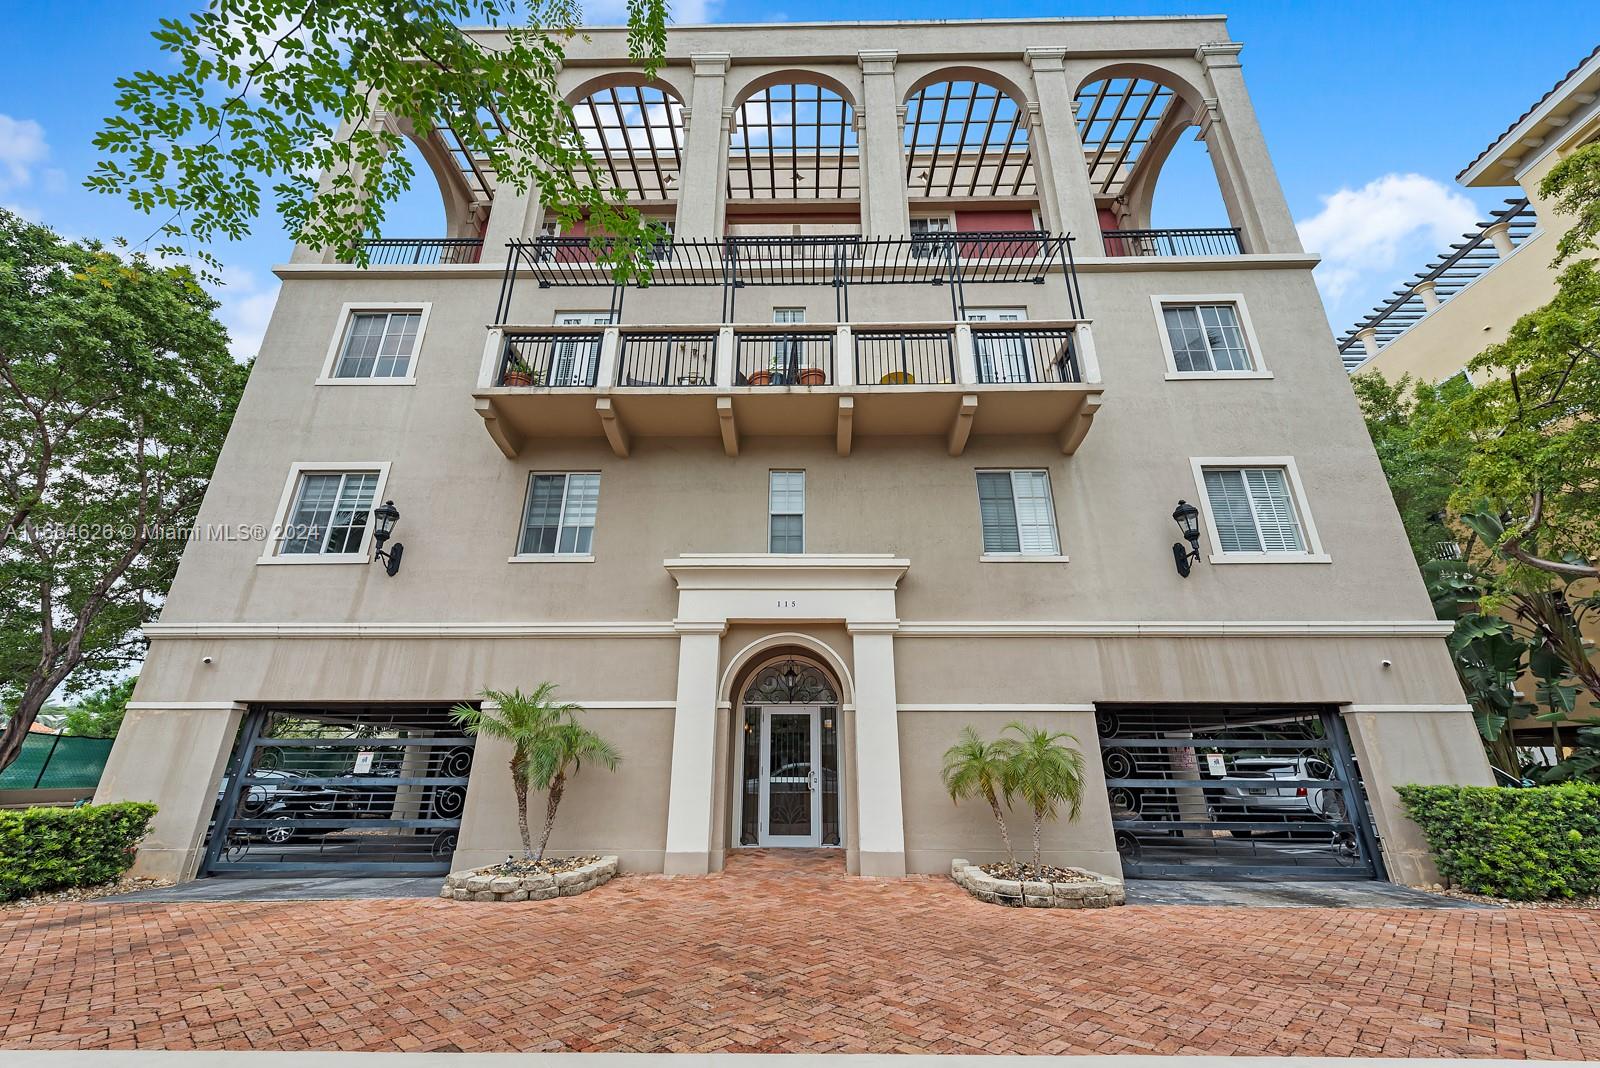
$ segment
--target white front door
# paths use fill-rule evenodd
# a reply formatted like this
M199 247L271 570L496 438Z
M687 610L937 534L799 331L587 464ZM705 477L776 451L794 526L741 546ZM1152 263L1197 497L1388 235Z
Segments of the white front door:
M758 844L764 846L819 846L821 841L821 727L820 706L780 705L763 707L761 723Z
M549 385L555 386L587 386L592 384L597 369L601 345L598 340L584 339L560 339L556 343ZM605 326L611 323L610 312L557 312L554 322L559 326Z
M974 335L974 348L981 382L996 383L1030 382L1027 344L1021 337ZM966 319L971 322L1021 322L1027 319L1026 308L967 308Z

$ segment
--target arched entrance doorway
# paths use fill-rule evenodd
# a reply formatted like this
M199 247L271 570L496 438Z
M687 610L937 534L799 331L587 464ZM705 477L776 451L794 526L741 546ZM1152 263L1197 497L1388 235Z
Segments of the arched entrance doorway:
M737 701L739 731L737 808L738 845L744 847L841 847L842 827L839 688L831 672L819 662L799 653L784 653L764 661L745 677Z

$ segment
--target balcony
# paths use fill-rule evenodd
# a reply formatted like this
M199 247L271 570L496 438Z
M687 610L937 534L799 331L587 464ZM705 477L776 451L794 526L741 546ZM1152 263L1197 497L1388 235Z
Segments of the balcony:
M1089 324L1082 320L972 323L950 321L909 323L747 324L706 327L634 325L599 327L498 326L490 329L473 401L492 439L507 457L515 458L536 439L604 437L618 456L626 457L642 438L719 438L727 454L736 456L743 438L831 436L840 455L849 455L857 439L878 436L924 436L941 438L951 455L961 455L972 435L1050 435L1064 454L1075 452L1087 433L1103 393Z
M480 261L483 242L478 238L401 238L368 240L363 243L370 265L410 265L423 266L475 264Z
M1106 230L1101 232L1105 255L1111 257L1199 257L1236 256L1242 253L1239 230L1235 228L1189 228L1179 229Z

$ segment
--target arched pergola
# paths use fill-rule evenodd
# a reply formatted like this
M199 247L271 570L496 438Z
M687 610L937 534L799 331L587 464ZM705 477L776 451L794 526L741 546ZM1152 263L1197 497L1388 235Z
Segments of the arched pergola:
M750 84L734 107L727 171L727 195L734 200L846 200L860 197L860 155L854 102L845 88L835 80L807 72L785 70Z
M929 198L1025 196L1037 195L1037 182L1026 111L1019 93L985 71L963 68L937 73L924 80L907 96L904 135L907 186L911 195Z
M575 91L568 101L580 139L600 169L593 175L610 188L622 190L632 202L675 202L678 196L685 141L682 101L670 86L638 76L592 83Z

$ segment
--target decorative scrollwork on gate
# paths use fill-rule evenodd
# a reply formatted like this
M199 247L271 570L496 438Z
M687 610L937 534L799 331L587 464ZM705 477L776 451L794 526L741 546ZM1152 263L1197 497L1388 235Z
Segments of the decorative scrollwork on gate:
M746 691L743 701L753 704L838 704L838 696L832 685L819 669L807 663L791 659L785 662L769 665L757 674Z

